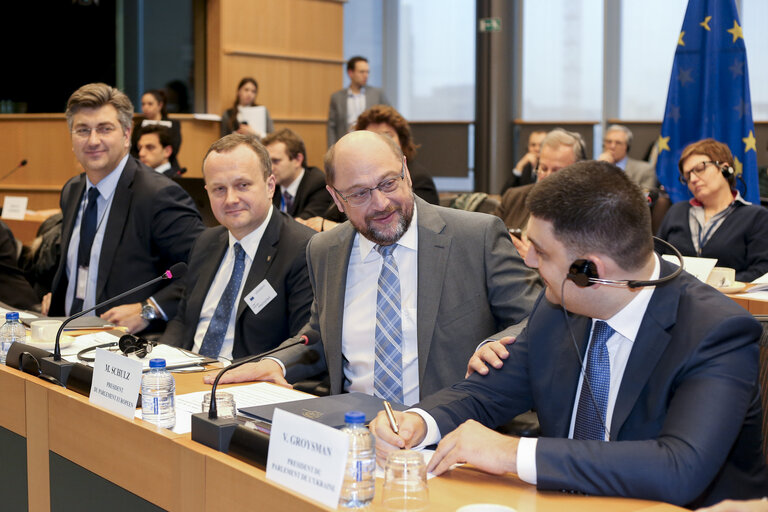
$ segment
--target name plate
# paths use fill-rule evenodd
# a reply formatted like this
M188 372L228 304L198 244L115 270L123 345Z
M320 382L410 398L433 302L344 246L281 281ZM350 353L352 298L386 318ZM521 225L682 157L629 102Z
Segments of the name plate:
M266 475L268 479L285 486L296 492L319 502L331 508L336 508L338 504L346 465L349 442L346 434L336 429L277 408L273 417L267 463Z
M119 353L112 352L98 347L95 351L94 373L89 397L89 401L128 418L134 418L141 384L143 365L141 361L131 359Z
M2 218L18 220L24 220L27 208L28 197L10 196L5 196L2 213Z

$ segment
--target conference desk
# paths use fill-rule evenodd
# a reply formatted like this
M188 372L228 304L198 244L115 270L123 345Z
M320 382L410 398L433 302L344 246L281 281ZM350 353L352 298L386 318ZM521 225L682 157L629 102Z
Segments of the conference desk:
M176 434L137 419L130 420L90 404L87 398L2 365L0 372L0 504L1 510L61 511L65 510L154 511L158 510L187 511L250 510L329 510L324 507L266 479L265 472L251 465L192 441L189 434ZM512 475L490 476L470 467L462 467L429 482L430 510L454 510L461 505L480 502L502 503L522 511L646 511L661 512L681 509L671 505L641 500L583 496L557 492L539 492ZM175 374L178 394L205 389L200 373ZM372 510L384 510L380 503L380 482Z

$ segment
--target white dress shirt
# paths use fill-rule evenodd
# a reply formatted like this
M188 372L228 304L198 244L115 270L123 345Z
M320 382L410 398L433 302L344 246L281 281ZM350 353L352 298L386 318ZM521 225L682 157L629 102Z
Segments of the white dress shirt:
M156 172L161 174L165 172L167 170L171 169L171 164L170 162L166 162L155 168L154 169Z
M347 272L342 335L343 372L345 377L344 388L348 392L356 391L374 395L375 332L378 280L383 262L382 256L375 249L375 244L359 234L355 234ZM405 404L413 404L419 400L419 387L417 321L418 245L418 226L416 206L414 204L414 215L409 228L398 242L393 254L397 264L401 290L401 310L403 337L403 394Z
M239 304L250 269L261 240L273 213L273 208L269 208L267 216L260 226L239 241L229 232L229 246L222 260L201 308L200 316L194 337L193 352L199 353L204 337L216 309L230 279L234 267L235 257L234 244L239 242L245 253L245 263L243 276L229 320L227 329L219 357L230 359L232 358L235 331L235 321ZM246 294L251 292L247 289Z
M643 287L627 305L606 321L615 332L606 342L610 364L610 386L606 412L606 428L610 429L613 412L620 386L633 345L655 287ZM537 484L536 455L537 438L520 438L517 451L517 473L520 479L533 485ZM419 408L411 411L420 414L427 424L427 434L420 447L436 443L442 437L436 422L432 416ZM577 409L590 347L587 347L572 410L572 416L568 436L572 440ZM654 255L654 268L650 280L658 279L661 270L658 256ZM590 335L591 344L591 333L597 320L593 319ZM610 435L606 432L606 442Z
M129 156L127 153L114 170L107 175L95 186L99 191L97 202L97 228L91 249L85 294L82 310L90 308L95 305L98 276L98 269L103 241L116 188ZM87 203L88 191L94 186L86 174L86 187L78 208L72 233L66 255L66 270L68 282L65 298L65 310L69 316L77 285L79 238L82 219ZM96 315L92 311L89 315Z
M347 132L352 131L357 119L366 109L366 104L365 93L366 87L361 87L359 93L354 93L351 89L347 89Z

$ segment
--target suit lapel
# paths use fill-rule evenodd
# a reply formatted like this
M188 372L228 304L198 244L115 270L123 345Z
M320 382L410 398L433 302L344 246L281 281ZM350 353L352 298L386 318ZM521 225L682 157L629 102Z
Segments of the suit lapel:
M102 294L113 263L114 258L124 230L125 225L128 219L132 200L132 186L137 167L133 158L129 157L116 187L112 201L102 243L99 263L96 294L95 301L99 301Z
M187 319L198 319L202 308L203 303L208 293L225 254L228 248L228 231L222 227L216 227L219 233L215 236L211 247L207 257L203 258L200 267L200 272L192 289L200 292L188 295L188 299L187 311L192 314L187 315ZM192 335L194 335L194 330L197 326L197 322L193 322Z
M443 233L445 226L445 222L431 205L415 196L418 212L418 243L417 328L417 335L419 370L419 379L423 380L436 322L440 300L436 299L441 296L448 256L452 240L451 236Z
M69 244L71 239L78 210L81 204L82 198L86 185L86 181L85 174L81 174L78 182L73 184L69 191L68 197L63 200L66 205L66 209L63 213L62 228L62 242L61 247L62 249L63 261L66 261L66 256Z
M551 401L548 406L554 420L552 432L545 433L549 436L567 437L570 429L570 425L581 368L580 361L584 360L592 323L592 318L570 315L570 327L564 324L564 331L562 335L554 337L557 344L551 351L554 358L549 377L549 385ZM579 358L576 354L571 334L567 329L571 329L578 346ZM531 340L532 343L543 342L546 340Z
M273 262L277 251L282 227L282 215L275 209L273 209L271 218L260 241L243 288L241 299L238 303L237 316L238 321L247 307L246 303L244 299L254 288L266 278L267 273Z
M342 335L347 272L350 260L354 239L356 232L348 221L326 233L335 238L328 244L328 250L323 252L323 259L317 262L312 262L313 267L317 269L318 277L316 284L324 283L324 289L315 288L316 295L315 300L324 303L325 311L320 318L321 323L320 328L322 335L327 367L331 381L331 393L340 393L342 389L343 374L342 363ZM342 261L333 261L343 257Z

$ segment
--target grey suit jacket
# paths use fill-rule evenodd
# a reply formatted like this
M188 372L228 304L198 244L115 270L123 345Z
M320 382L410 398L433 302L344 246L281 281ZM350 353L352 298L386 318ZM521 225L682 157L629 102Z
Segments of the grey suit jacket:
M629 179L643 189L653 189L658 187L658 181L656 175L655 168L647 162L640 160L633 159L628 157L625 171Z
M328 120L327 125L327 139L329 147L346 134L349 129L347 122L347 89L343 89L331 94ZM367 109L378 104L391 105L381 89L368 86L365 89L365 108Z
M502 223L493 216L433 206L416 197L415 201L418 209L418 269L417 324L420 395L424 397L463 378L468 359L482 340L517 333L519 323L526 318L540 289L537 274L525 266L516 252ZM343 391L343 372L342 333L347 269L356 230L347 222L329 231L321 233L312 238L307 248L309 272L315 298L312 306L309 327L321 333L322 343L311 347L297 346L275 354L286 365L288 381L294 382L328 369L331 392L337 394Z

